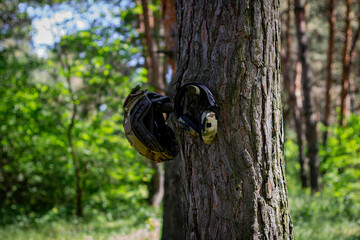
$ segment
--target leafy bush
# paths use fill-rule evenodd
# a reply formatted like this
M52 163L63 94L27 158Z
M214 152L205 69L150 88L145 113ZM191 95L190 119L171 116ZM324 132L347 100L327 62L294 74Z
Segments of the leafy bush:
M285 144L286 176L289 195L289 200L290 210L294 227L295 239L322 239L326 240L335 239L359 239L360 235L359 192L358 184L359 180L360 130L360 116L350 116L346 127L342 128L336 125L331 127L328 145L320 151L321 169L323 174L322 183L322 191L312 195L310 189L301 189L300 173L300 166L298 156L298 146L294 139L296 139L295 133L287 129L286 134L287 138Z
M324 192L330 196L332 196L337 203L340 211L345 213L350 217L354 219L360 218L360 116L354 114L348 117L346 126L342 127L337 124L329 128L330 134L327 145L319 152L322 159L321 168L323 174Z

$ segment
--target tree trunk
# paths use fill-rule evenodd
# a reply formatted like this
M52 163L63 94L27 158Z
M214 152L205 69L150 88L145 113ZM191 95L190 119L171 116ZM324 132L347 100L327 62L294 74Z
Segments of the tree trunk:
M301 77L303 92L303 105L306 128L305 134L307 142L307 146L309 159L310 171L310 183L312 191L315 192L320 190L320 175L319 168L317 130L317 121L316 116L314 112L314 103L311 80L312 76L311 70L309 64L309 59L307 45L307 41L305 33L306 32L305 15L305 8L300 4L301 0L295 0L295 20L296 24L297 34L299 49L299 58L301 62L302 68L302 73Z
M165 190L163 210L163 221L162 240L183 240L183 203L182 198L183 194L181 190L181 182L179 170L180 165L179 158L173 160L165 163Z
M179 168L179 157L177 157L173 160L165 163L165 182L164 187L165 191L163 203L163 211L162 240L183 240L183 195L181 190L181 182ZM162 0L162 12L164 24L165 44L165 49L167 53L167 60L165 64L170 64L172 71L174 77L176 70L175 59L177 42L176 15L175 4L174 0Z
M325 127L329 126L329 122L331 106L332 84L333 81L332 72L334 66L333 61L334 50L335 38L335 32L336 12L335 5L336 1L334 0L330 0L329 3L329 42L328 55L326 71L327 71L326 92L325 97L326 101L324 118L323 119L323 123ZM328 130L325 130L323 134L323 144L325 147L327 140L328 134Z
M282 70L285 88L287 92L288 96L288 102L294 121L294 126L296 130L299 156L300 172L300 178L303 188L307 188L307 171L303 145L303 122L301 112L301 103L296 95L298 90L301 98L301 82L297 81L297 74L301 72L301 64L299 69L297 63L295 71L295 78L291 73L291 38L290 34L291 18L291 0L287 0L287 5L288 3L285 22L286 26L285 33L285 45L282 49L282 62L283 70Z
M346 21L346 25L345 29L346 33L346 37L345 41L343 59L343 68L342 81L341 102L341 106L340 125L343 126L345 125L346 109L346 99L348 94L348 90L350 85L350 78L351 68L353 60L355 53L354 51L360 34L360 15L358 12L358 27L353 37L353 39L351 42L351 34L352 32L350 24L350 14L351 0L347 0L346 4L347 6Z
M143 44L144 49L145 65L148 72L148 84L155 88L155 91L161 94L164 94L165 86L163 79L160 64L159 57L156 53L158 49L155 41L153 32L154 28L153 23L154 23L154 19L149 12L147 0L141 0L141 5L143 10L143 14L139 16L140 20L140 31L144 33ZM164 193L164 177L162 169L162 164L156 164L152 163L154 173L152 177L151 184L149 192L149 202L155 207L159 207L161 203Z
M198 138L194 138L179 128L175 128L180 147L180 169L184 194L184 239L293 239L292 225L289 212L285 175L283 144L284 138L280 89L280 44L279 1L219 1L210 4L203 0L195 1L177 0L176 4L177 12L178 38L177 70L175 81L177 87L190 82L198 82L207 85L212 91L219 105L218 120L218 135L211 144L205 144Z
M143 9L143 20L145 36L145 40L146 44L144 47L146 47L147 52L146 53L146 57L150 59L150 65L148 69L148 71L152 74L148 75L151 77L148 81L157 91L158 92L164 92L165 89L163 80L161 77L162 75L160 69L159 57L157 54L158 48L155 41L153 31L153 26L149 23L154 23L154 17L149 15L148 2L147 0L141 0L141 4Z
M341 106L340 121L340 125L343 126L345 125L346 103L346 98L348 90L350 71L348 67L350 62L350 54L351 40L351 36L352 32L350 24L350 16L351 0L346 0L346 8L345 29L345 39L344 44L343 61L342 82L341 87L342 85L341 92Z
M153 169L155 170L151 180L151 186L149 190L149 201L153 206L158 207L160 206L163 199L164 193L164 174L162 170L162 164L158 164L153 162L151 162Z
M67 136L68 146L73 164L74 168L75 179L76 201L76 215L79 217L83 217L83 210L82 199L83 189L81 185L81 175L80 164L79 160L76 155L76 152L73 145L73 130L76 122L77 112L76 96L73 91L71 79L71 71L65 56L62 56L62 52L59 52L59 57L60 63L66 72L66 79L68 86L68 90L71 96L72 113L70 123L67 129Z
M176 70L176 48L177 44L176 39L177 35L176 22L176 18L175 1L173 0L162 0L163 18L164 23L165 45L166 50L168 53L169 59L169 63L173 72L173 76L175 74Z

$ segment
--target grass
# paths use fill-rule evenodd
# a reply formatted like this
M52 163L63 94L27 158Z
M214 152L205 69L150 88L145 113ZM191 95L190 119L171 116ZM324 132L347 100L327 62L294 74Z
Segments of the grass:
M121 220L113 221L92 221L89 223L77 223L61 221L53 222L34 226L34 225L27 227L21 227L17 225L6 226L5 228L0 228L0 239L25 240L40 240L44 239L65 240L95 240L99 239L108 240L118 240L133 239L131 240L142 239L159 239L160 223L159 219L149 219L148 224L139 230L132 228L128 221Z
M309 189L305 190L301 189L299 171L300 173L300 166L298 162L298 149L296 143L292 140L295 137L290 134L290 138L285 142L286 169L289 198L290 211L293 224L295 239L300 240L360 240L360 216L356 216L358 211L351 211L352 206L345 202L345 198L335 198L333 192L325 184L321 193L311 194Z
M32 224L20 219L17 224L7 225L0 228L0 240L5 240L9 239L14 240L69 240L76 240L80 239L85 240L146 240L160 239L161 225L161 210L157 211L149 207L139 206L139 209L128 209L117 219L101 214L95 214L95 217L81 222L76 218L66 221L60 217L54 218L48 215ZM332 193L327 189L321 193L311 195L309 189L305 190L301 189L299 181L299 165L296 156L296 146L294 142L287 141L286 146L287 164L286 164L288 188L289 192L289 203L293 223L295 238L297 240L360 240L360 216L357 216L357 211L351 211L352 208L340 198L334 198Z
M319 194L311 195L307 192L302 190L295 195L289 194L289 202L291 213L294 229L295 239L300 240L343 240L341 239L351 240L360 239L360 219L351 219L345 216L345 214L340 212L338 207L331 198Z
M129 239L129 236L132 236L131 239L158 239L159 235L160 221L157 219L150 219L149 221L151 225L149 224L139 231L130 227L126 221L120 220L103 222L93 221L89 223L76 223L60 221L44 224L34 226L34 225L27 227L20 227L17 225L8 226L0 230L0 239L26 240L24 239L33 240L49 239L62 240L74 240L83 239L88 240L103 239L116 240Z
M141 210L134 214L129 214L120 219L114 220L110 219L101 213L95 217L81 221L76 218L67 221L62 219L47 221L39 221L31 223L21 222L14 224L0 227L0 239L3 240L70 240L121 240L129 239L134 240L140 240L149 239L147 240L159 239L160 228L161 224L160 215L161 217L161 211L152 209L148 207Z
M161 220L161 211L156 211L150 208L144 208L144 209L128 215L120 219L112 220L101 214L93 218L81 222L74 218L70 221L61 220L52 220L48 222L42 222L30 224L23 223L8 225L0 228L0 239L23 240L82 240L146 240L144 239L153 240L160 238ZM290 189L289 200L295 236L295 240L351 240L360 239L360 219L353 219L347 218L345 214L341 212L341 208L334 202L332 198L319 194L312 195L307 191L297 189Z

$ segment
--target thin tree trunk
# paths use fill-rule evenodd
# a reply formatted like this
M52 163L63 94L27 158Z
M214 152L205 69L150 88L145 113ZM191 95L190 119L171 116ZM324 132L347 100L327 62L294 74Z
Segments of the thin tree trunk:
M169 162L165 162L165 189L163 211L163 224L161 240L183 240L183 194L181 188L181 180L179 170L180 165L178 156L177 158Z
M182 187L184 192L185 235L182 239L293 239L292 226L289 211L285 176L283 144L284 138L280 89L280 30L278 1L219 1L210 4L202 0L194 1L176 0L179 46L178 44L176 83L177 88L186 83L197 82L207 85L212 91L219 105L218 118L218 135L211 144L205 144L198 138L194 138L179 128L175 129L180 146ZM191 106L200 111L200 106Z
M151 17L152 21L150 21L150 16L148 6L148 0L141 0L141 4L143 9L143 17L145 36L147 52L147 57L151 58L150 59L150 65L148 70L151 71L151 79L149 79L149 81L158 91L162 92L165 90L163 81L161 77L162 76L160 72L160 65L157 53L158 49L156 43L156 42L153 36L153 26L150 26L150 22L154 22L153 17L152 15Z
M360 34L360 15L358 12L358 28L353 37L352 42L351 39L352 32L350 24L350 14L351 0L347 0L346 3L347 8L346 13L345 30L346 34L345 41L343 59L343 68L342 81L341 102L341 106L340 125L343 126L345 125L346 113L346 100L349 86L351 69L352 64L355 53L354 51Z
M164 175L162 171L162 164L158 164L153 162L151 162L152 166L155 171L152 177L151 182L151 188L149 192L149 200L152 205L156 207L159 207L161 204L164 194Z
M77 110L76 97L74 93L72 88L70 67L66 56L62 56L63 54L59 48L58 50L58 54L60 62L63 68L67 72L65 77L67 81L68 86L68 90L71 96L72 106L72 111L71 120L69 125L67 129L67 135L68 145L73 163L74 167L75 180L76 194L76 215L79 217L83 217L83 213L82 198L83 190L81 186L81 175L79 159L77 158L75 150L73 144L73 139L72 132L76 122Z
M298 73L301 73L301 64L299 69L296 64L295 74L294 78L291 73L291 38L290 34L291 12L291 0L287 0L288 5L285 22L286 26L285 34L285 44L284 53L282 57L283 75L285 88L287 92L288 96L288 100L289 106L293 115L294 122L294 126L296 130L299 156L300 170L300 178L303 188L307 187L307 173L306 163L304 155L303 140L303 122L301 112L301 102L300 105L295 91L300 90L300 99L301 97L301 82L296 82L296 77Z
M325 95L326 103L325 108L325 112L324 116L323 121L324 126L329 126L329 122L331 106L332 84L333 80L332 73L334 65L333 62L334 51L335 37L335 30L336 14L335 3L336 5L336 0L330 0L329 3L329 37L329 46L328 51L327 68L326 66L327 72L326 90ZM323 144L325 147L327 140L328 134L328 130L325 130L323 134Z
M303 111L302 102L302 86L301 82L302 68L301 61L300 63L299 58L296 62L295 81L294 91L296 108L295 107L294 115L294 119L295 127L297 135L297 141L299 150L300 176L301 181L302 185L302 188L306 188L308 185L308 160L305 156L304 151L304 123L302 109Z
M297 34L299 49L299 58L301 62L302 68L302 73L301 77L303 92L303 106L306 128L305 134L307 142L307 146L309 159L310 171L310 183L312 191L315 192L320 190L320 177L319 166L318 151L317 120L314 111L314 102L312 89L312 85L311 81L312 77L311 69L309 65L309 59L307 46L305 17L305 11L304 6L301 5L301 0L294 0L295 6L295 20L296 24Z
M75 125L76 118L77 112L77 108L76 99L71 86L71 80L69 77L67 78L69 93L70 91L72 102L73 102L72 107L73 107L72 112L70 125L68 126L67 131L68 144L70 151L74 167L75 173L76 196L76 215L79 217L83 217L82 196L81 180L80 165L78 160L76 154L73 144L72 137L72 132Z
M356 90L354 84L354 78L352 77L350 77L349 82L349 97L350 111L351 113L355 113L356 111L356 106L355 104L356 100L356 96L355 94Z
M181 190L181 181L179 169L180 165L179 160L180 162L179 156L173 160L165 163L165 184L164 186L165 190L163 208L163 223L161 240L183 240L183 194ZM170 64L172 71L174 78L176 71L175 61L177 40L176 17L175 3L174 0L162 0L162 8L164 25L165 43L165 49L167 53L167 60L165 64Z
M165 43L165 47L169 57L169 63L173 72L173 75L175 75L176 69L176 48L177 44L176 40L177 34L176 22L176 18L175 1L173 0L162 0L163 18L164 23Z
M77 113L77 108L75 102L73 105L73 112L70 125L68 129L68 144L70 149L74 167L75 169L76 192L76 215L79 217L83 217L82 196L83 190L82 192L81 181L80 165L75 152L72 140L72 130L75 122L75 118Z
M162 78L162 74L158 57L159 57L156 53L158 48L153 34L154 26L154 21L153 16L150 16L148 6L148 0L141 0L141 5L143 9L143 14L139 16L140 20L140 31L144 33L143 44L145 50L145 65L148 72L148 81L149 85L154 87L156 92L164 94L165 87L164 82ZM154 173L152 177L150 190L149 191L149 198L150 203L155 207L159 207L161 203L162 199L164 195L164 175L162 169L162 164L156 164L152 163L152 168L154 169Z
M346 8L345 29L345 39L344 43L343 60L342 82L341 87L342 85L341 94L341 106L340 121L340 125L343 126L345 125L346 103L346 98L348 90L349 78L350 72L348 66L349 66L350 58L351 36L352 32L350 24L350 16L351 0L346 0Z

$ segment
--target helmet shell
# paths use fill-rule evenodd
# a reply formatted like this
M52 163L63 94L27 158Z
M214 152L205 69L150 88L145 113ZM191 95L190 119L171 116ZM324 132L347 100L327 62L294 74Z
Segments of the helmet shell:
M141 154L153 161L157 163L173 159L178 153L178 147L173 130L166 124L163 114L168 112L167 107L170 103L170 99L157 93L147 92L136 86L131 92L124 102L124 110L125 114L124 119L124 123L125 135L132 146L135 149Z

